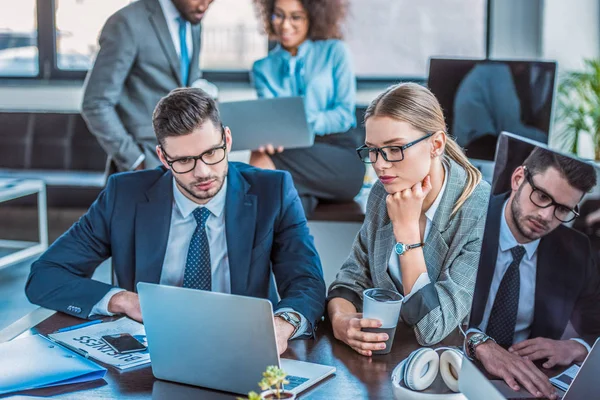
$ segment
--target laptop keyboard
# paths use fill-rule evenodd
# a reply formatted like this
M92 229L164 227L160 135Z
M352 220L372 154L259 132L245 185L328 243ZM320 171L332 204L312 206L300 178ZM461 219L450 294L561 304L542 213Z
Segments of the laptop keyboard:
M289 384L284 385L285 389L288 390L292 390L304 383L308 381L308 378L305 378L296 376L292 376L288 375L285 379L289 381Z

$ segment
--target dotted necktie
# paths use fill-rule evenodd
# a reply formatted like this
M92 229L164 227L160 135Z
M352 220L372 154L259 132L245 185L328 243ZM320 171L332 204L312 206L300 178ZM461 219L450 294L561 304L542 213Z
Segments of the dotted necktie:
M495 340L501 347L508 348L513 344L518 309L520 288L520 276L519 265L525 253L525 248L522 246L516 246L510 249L513 259L505 273L500 284L490 315L486 333Z
M197 223L197 226L192 236L188 251L183 283L183 287L211 291L211 266L209 246L205 227L207 220L211 213L206 207L198 207L193 211L193 215Z
M181 17L178 17L179 27L180 51L180 69L183 85L184 86L188 86L188 80L190 61L188 52L187 41L186 43L187 35L187 21Z

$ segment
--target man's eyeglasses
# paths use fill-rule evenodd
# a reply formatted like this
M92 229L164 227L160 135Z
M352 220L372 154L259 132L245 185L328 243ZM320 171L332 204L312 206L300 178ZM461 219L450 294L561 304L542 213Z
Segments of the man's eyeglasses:
M225 133L223 128L222 138L223 144L208 150L197 156L189 156L170 160L170 158L161 145L161 149L165 157L167 163L175 173L181 174L189 172L195 169L198 160L200 160L207 165L214 165L219 163L225 159L227 146L225 139Z
M369 146L364 145L356 149L358 156L364 163L369 164L376 163L379 153L386 162L398 162L404 160L404 151L414 145L432 136L434 133L430 133L416 140L401 146L367 147Z
M566 223L572 221L579 216L579 208L577 204L574 209L556 202L553 198L543 190L539 188L534 184L532 175L526 167L523 167L525 177L532 189L530 196L530 201L536 206L542 208L546 208L554 206L554 216L560 221Z
M273 13L271 17L272 23L276 25L278 25L283 24L286 19L290 20L290 24L294 26L298 26L302 24L306 21L307 17L303 15L296 15L296 14L289 16L279 13Z

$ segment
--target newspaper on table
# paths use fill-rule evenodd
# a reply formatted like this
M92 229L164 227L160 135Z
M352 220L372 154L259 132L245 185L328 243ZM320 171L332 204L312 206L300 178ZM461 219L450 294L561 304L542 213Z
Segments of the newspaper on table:
M78 353L96 360L100 362L114 367L120 370L124 370L150 363L150 355L147 349L143 351L134 353L122 354L116 352L100 338L105 335L111 335L123 333L128 333L142 343L147 346L146 333L142 324L125 317L114 321L101 323L65 332L49 334L48 337L52 340Z

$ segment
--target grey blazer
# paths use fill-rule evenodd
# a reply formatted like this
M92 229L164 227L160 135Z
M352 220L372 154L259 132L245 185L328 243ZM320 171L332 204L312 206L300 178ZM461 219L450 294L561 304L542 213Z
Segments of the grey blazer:
M463 322L469 314L472 302L490 192L489 183L482 181L452 218L452 207L463 192L466 173L462 167L450 159L446 159L448 170L448 181L423 249L427 270L431 283L416 292L402 305L400 319L409 326L414 327L417 340L421 345L430 345L440 342ZM352 302L358 310L362 311L362 293L364 289L375 287L396 290L403 294L403 289L396 287L388 271L388 262L395 243L392 224L387 213L386 200L387 193L379 181L373 187L368 200L365 220L354 242L352 251L329 289L328 299L342 297Z
M99 40L100 48L93 66L86 78L82 109L82 114L90 130L120 170L129 170L145 149L148 156L154 156L155 137L152 125L152 113L159 100L175 88L187 85L200 77L199 62L201 25L192 26L193 48L188 82L182 82L180 70L180 61L171 38L163 11L158 0L139 0L119 10L108 19L101 33Z

